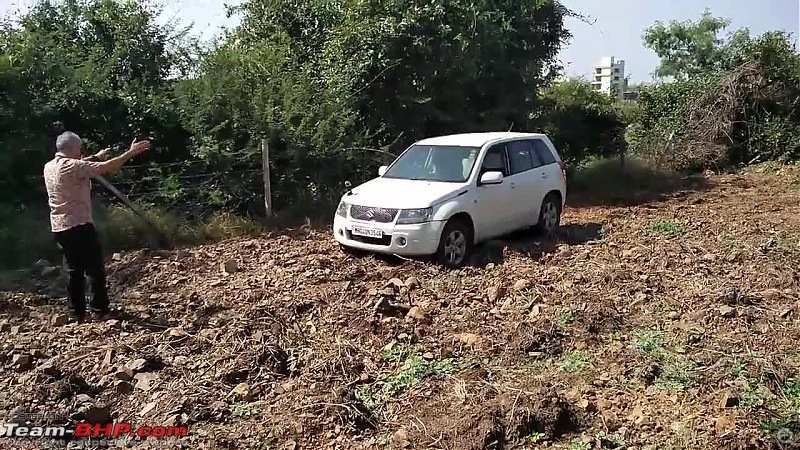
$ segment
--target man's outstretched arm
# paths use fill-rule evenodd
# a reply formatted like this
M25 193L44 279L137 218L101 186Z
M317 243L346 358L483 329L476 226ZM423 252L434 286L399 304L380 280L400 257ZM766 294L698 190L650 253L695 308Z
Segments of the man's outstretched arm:
M129 150L121 155L104 162L94 162L83 160L81 161L86 161L83 165L89 177L111 174L117 171L128 161L134 157L146 151L150 148L150 142L146 140L144 141L138 141L134 139Z
M106 155L110 152L111 148L105 148L93 155L87 156L81 159L83 160L93 162L100 161L104 160Z

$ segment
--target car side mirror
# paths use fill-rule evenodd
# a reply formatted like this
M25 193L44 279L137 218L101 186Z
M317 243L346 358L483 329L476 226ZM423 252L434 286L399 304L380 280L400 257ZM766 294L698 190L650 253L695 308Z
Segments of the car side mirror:
M386 172L388 168L388 166L380 166L378 170L378 174L379 176L383 176Z
M488 171L483 174L480 179L481 185L485 184L489 185L500 184L503 182L504 177L501 171Z

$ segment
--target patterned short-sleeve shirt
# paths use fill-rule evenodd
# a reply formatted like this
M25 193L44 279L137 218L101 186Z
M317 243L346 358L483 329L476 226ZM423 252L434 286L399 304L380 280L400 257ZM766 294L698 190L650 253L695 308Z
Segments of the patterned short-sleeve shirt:
M102 163L70 158L58 152L54 159L44 165L44 177L50 210L51 231L56 232L64 231L79 225L92 223L91 196L91 183L90 178L99 175Z

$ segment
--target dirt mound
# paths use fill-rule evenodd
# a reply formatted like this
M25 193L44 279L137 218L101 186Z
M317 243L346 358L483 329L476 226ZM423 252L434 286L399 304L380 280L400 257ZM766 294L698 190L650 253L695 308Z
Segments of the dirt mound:
M552 389L539 388L536 392L527 392L520 390L513 392L507 392L484 402L461 410L457 409L442 414L442 409L435 409L425 412L425 405L420 405L422 411L415 417L427 426L423 430L409 433L405 430L400 431L410 439L423 445L432 445L447 448L478 450L511 448L529 443L532 437L544 441L555 441L565 435L578 431L581 426L572 405Z
M800 308L800 193L797 172L713 177L715 188L638 206L567 209L561 239L547 242L522 234L492 243L494 256L479 266L452 271L418 262L344 255L326 232L224 242L169 252L143 251L115 255L108 263L114 301L125 311L113 320L77 325L64 320L63 286L53 270L35 283L2 293L0 314L2 385L0 412L60 413L68 421L110 419L141 425L186 425L190 431L185 448L444 448L460 449L561 448L768 448L796 430L800 405Z

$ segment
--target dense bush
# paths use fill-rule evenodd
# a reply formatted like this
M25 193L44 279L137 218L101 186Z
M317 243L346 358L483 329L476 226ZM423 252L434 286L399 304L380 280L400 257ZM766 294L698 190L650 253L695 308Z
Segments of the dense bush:
M800 158L800 114L797 107L800 102L800 59L788 34L781 32L768 32L754 39L744 29L733 33L727 41L716 38L716 34L729 23L707 13L697 22L672 23L669 27L658 24L646 32L645 42L663 58L658 73L676 77L677 81L642 90L639 99L640 114L629 126L625 137L630 149L637 154L670 169L693 169L747 165L771 160L790 161Z
M533 115L534 119L538 120L542 131L548 135L559 150L563 159L570 165L578 164L590 157L605 157L617 155L625 151L624 132L626 126L621 108L625 107L616 103L609 95L596 91L589 83L582 80L569 80L555 83L542 91L539 108Z

